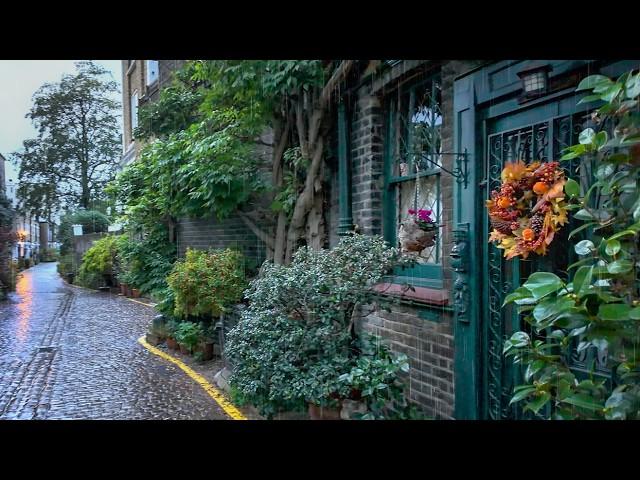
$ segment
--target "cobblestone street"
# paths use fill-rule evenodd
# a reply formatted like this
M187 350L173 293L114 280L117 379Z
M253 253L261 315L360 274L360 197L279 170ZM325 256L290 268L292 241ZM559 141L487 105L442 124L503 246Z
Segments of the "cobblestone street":
M144 334L154 314L153 309L112 294L69 287L57 274L55 263L42 263L23 272L16 289L8 301L0 303L0 419L227 419L226 414L204 390L177 367L150 353L136 341Z

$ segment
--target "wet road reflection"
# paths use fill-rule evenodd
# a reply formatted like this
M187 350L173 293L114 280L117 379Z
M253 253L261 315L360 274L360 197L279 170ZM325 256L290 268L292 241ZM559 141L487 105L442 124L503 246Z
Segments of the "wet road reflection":
M24 343L26 339L29 328L29 322L32 314L33 296L33 285L31 272L27 272L22 274L18 280L16 286L16 293L19 298L19 303L17 304L18 318L17 328L15 333L15 337L17 341Z

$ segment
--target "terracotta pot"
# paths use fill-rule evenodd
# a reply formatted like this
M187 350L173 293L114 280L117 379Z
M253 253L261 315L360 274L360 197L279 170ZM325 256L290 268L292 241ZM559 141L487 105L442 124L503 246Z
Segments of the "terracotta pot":
M187 346L183 344L179 344L179 348L181 353L184 354L191 354L191 349Z
M128 285L123 283L121 283L120 286L120 293L124 296L126 296L127 292Z
M329 408L309 403L308 410L309 416L311 420L341 420L341 408Z
M213 359L214 355L214 343L212 342L201 342L198 347L198 351L202 352L202 360L207 361Z
M132 297L135 298L140 298L141 293L140 292L138 289L134 288L132 288L131 291Z
M167 337L166 342L169 349L173 350L177 350L180 348L179 345L176 340L172 337Z
M362 415L367 413L367 406L365 402L356 400L346 399L342 403L342 407L340 412L340 416L342 420L352 420L356 419L358 415Z

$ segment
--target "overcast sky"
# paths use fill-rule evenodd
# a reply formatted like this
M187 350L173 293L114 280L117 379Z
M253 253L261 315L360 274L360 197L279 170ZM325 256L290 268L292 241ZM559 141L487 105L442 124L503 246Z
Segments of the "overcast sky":
M75 74L74 60L0 60L0 153L8 160L5 165L7 177L17 179L17 175L9 159L10 154L21 148L23 140L35 137L37 133L30 120L25 117L32 105L32 96L39 87L46 83L60 82L63 74ZM95 62L111 72L121 91L121 60L96 60Z

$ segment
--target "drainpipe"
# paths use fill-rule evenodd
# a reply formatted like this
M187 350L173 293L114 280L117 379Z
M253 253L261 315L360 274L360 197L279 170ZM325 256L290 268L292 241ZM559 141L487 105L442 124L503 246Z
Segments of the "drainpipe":
M339 190L339 216L338 235L343 236L354 230L352 215L351 190L351 178L350 173L348 127L344 96L338 105L338 154L339 166L338 170Z

